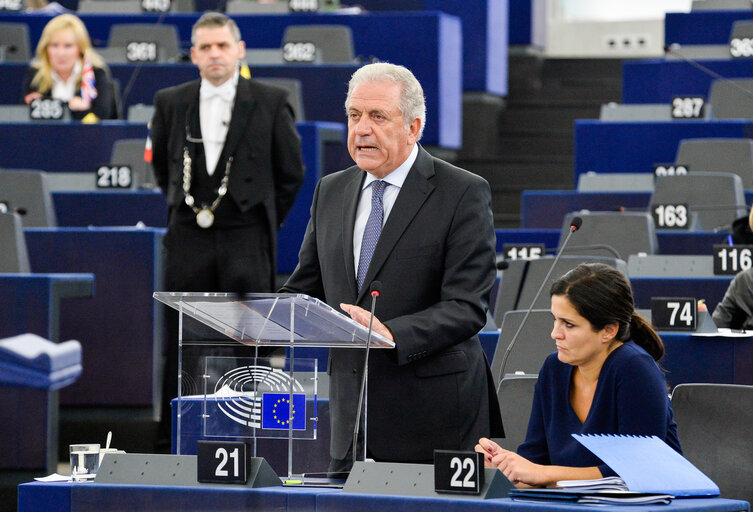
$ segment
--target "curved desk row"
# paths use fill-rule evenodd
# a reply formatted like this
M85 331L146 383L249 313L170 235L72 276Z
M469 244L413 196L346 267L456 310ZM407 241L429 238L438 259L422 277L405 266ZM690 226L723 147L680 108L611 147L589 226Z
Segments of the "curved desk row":
M697 138L753 138L753 121L744 119L701 121L609 122L588 119L575 121L574 148L574 161L575 183L581 173L592 171L604 173L609 172L645 172L652 173L655 164L674 162L680 141L684 139Z
M524 190L521 197L521 227L528 229L532 228L559 229L567 213L580 210L601 211L619 211L623 209L637 211L648 211L652 194L648 192L580 192L572 190ZM745 192L745 204L753 204L753 189ZM726 233L719 233L714 239L713 243L725 243ZM703 251L710 254L711 244ZM662 250L663 254L671 254Z
M41 169L50 172L90 172L94 183L96 167L109 161L112 144L118 139L146 137L146 125L115 121L95 125L73 124L56 122L36 124L24 123L0 123L0 167ZM309 211L316 184L326 170L332 172L350 164L345 162L345 130L342 124L319 122L297 123L302 142L302 152L306 171L305 180L285 223L279 232L278 272L291 273L297 263L297 255L309 217ZM59 226L135 226L139 221L151 227L164 227L166 223L166 208L162 194L154 191L130 192L107 191L86 193L54 193L57 220ZM38 144L40 140L53 141L49 144Z
M252 489L241 487L162 487L89 483L83 484L34 482L20 485L18 489L18 512L28 512L44 510L50 512L126 511L130 510L171 512L258 510L337 512L350 512L354 510L369 512L408 510L415 512L433 512L437 510L451 510L459 512L490 510L501 512L534 512L553 511L570 512L584 509L575 505L552 502L543 503L516 501L510 499L472 500L456 496L446 499L354 494L344 494L340 489L287 487ZM641 512L741 512L750 510L749 502L716 498L676 499L669 505L640 505ZM606 505L597 507L599 511L612 512L631 510L635 507Z
M623 64L623 76L622 103L663 103L670 104L674 95L701 95L707 98L713 77L708 74L699 70L690 64L681 60L671 60L657 59L632 61L626 60ZM728 59L726 60L702 60L702 65L726 78L750 78L753 74L753 59Z
M423 86L427 105L427 123L424 135L426 144L458 149L461 145L463 60L462 26L457 17L438 12L378 13L355 16L331 14L321 15L234 15L248 48L280 48L286 26L324 23L346 25L352 29L356 54L367 60L374 57L380 60L403 65L412 70ZM299 65L252 67L252 75L264 76L300 77L303 87L305 108L309 119L340 122L344 120L344 102L348 78L359 65ZM159 15L108 15L82 14L82 18L96 46L106 45L111 25L118 23L167 23L177 26L183 46L188 46L191 28L200 14L167 14L163 20ZM198 77L194 65L185 64L172 66L168 74L161 65L153 73L144 65L127 101L150 103L157 89ZM30 27L32 45L36 43L50 16L35 14L0 15L0 22L26 22ZM6 84L0 103L10 104L20 102L20 83L17 89ZM118 71L123 65L112 65L113 73L125 89L130 73ZM479 69L484 71L488 68L485 62Z

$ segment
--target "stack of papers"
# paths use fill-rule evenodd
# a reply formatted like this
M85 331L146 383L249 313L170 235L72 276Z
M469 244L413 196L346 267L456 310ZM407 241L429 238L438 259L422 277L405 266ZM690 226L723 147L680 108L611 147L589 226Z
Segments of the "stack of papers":
M619 477L607 477L599 479L587 480L568 480L558 481L555 485L559 488L583 491L628 491L628 488L624 481Z
M570 489L514 489L509 492L509 496L513 499L518 500L549 501L562 501L586 504L619 504L623 505L656 504L669 504L674 496L667 494L634 492L628 491L590 491Z
M669 504L674 497L666 494L637 493L626 491L622 493L618 491L614 491L602 494L601 492L579 498L576 502L587 504L610 504L631 505L654 504Z

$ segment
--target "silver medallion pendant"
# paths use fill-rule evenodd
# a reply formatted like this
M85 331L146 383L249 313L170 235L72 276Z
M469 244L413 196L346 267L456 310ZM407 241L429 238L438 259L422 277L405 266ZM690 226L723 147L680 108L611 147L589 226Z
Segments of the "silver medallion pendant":
M199 226L204 229L208 228L212 226L214 221L214 215L212 211L208 209L204 208L199 211L196 215L196 221Z

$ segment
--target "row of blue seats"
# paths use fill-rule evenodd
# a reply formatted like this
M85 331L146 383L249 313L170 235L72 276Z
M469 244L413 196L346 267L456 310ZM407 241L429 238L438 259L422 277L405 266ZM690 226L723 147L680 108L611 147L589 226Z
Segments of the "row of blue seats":
M161 289L161 240L164 228L112 228L27 228L25 234L32 270L39 273L82 272L93 274L95 281L93 298L72 298L62 301L58 339L78 339L83 345L84 371L78 382L61 391L61 403L68 405L156 406L160 380L159 363L164 338L162 310L152 298L153 291ZM0 313L0 338L29 331L52 339L49 317L44 317L55 305L38 303L49 295L39 292L38 285L50 282L43 276L35 277L0 274L0 296L4 298ZM631 278L637 308L649 308L652 296L691 296L705 299L710 310L720 301L730 281L729 277L687 279ZM542 241L551 247L560 230L499 230L498 242ZM20 299L24 299L24 308L11 307ZM79 279L85 283L88 277L84 276Z
M248 15L234 15L249 48L270 48L279 47L284 26L295 24L336 24L349 25L353 30L356 53L365 57L375 56L381 59L404 64L412 69L423 65L417 57L425 58L435 52L422 50L424 46L439 43L442 60L455 58L447 45L455 45L462 50L462 70L447 76L461 77L463 91L483 91L503 95L507 94L508 0L477 0L461 3L450 0L419 0L395 2L372 0L359 2L367 11L380 11L374 14L352 15L340 15L329 13L252 16ZM151 23L158 19L158 15L125 16L81 15L94 40L106 41L110 23L117 22L130 22ZM190 38L190 26L197 16L181 14L167 14L161 23L178 25L181 39L186 47ZM37 17L8 15L0 17L0 21L30 20L32 42L35 46L42 28ZM439 12L451 15L441 19L439 31L439 40L431 33L437 30L423 23L423 15L436 16ZM218 0L201 0L196 11L215 10L225 5ZM509 14L530 22L530 7L527 15L516 0L508 9L517 9ZM73 10L77 9L78 0L63 0L62 4ZM455 17L459 20L457 37L447 31L455 31Z
M729 59L721 60L702 60L701 64L712 71L708 73L682 60L662 60L624 61L622 103L669 103L673 95L680 94L685 95L698 94L707 96L711 82L714 78L711 74L717 74L727 78L753 77L753 65L749 59ZM676 44L681 46L674 52L680 56L685 51L682 46L703 45L728 45L733 24L737 21L753 20L753 10L731 10L729 11L695 11L687 13L667 13L665 17L665 44L669 46Z
M459 18L438 12L397 14L372 14L360 16L326 15L326 23L349 25L353 32L356 51L365 58L374 58L404 65L412 70L423 86L427 102L427 125L424 134L425 144L459 149L462 138L462 97L463 85L462 30ZM340 121L344 120L343 107L349 77L359 65L282 65L253 68L251 74L266 77L297 78L301 80L307 118L322 121ZM151 104L155 92L162 88L197 78L196 68L191 64L153 65L113 65L112 70L122 87L129 90L124 107L137 103ZM249 48L279 48L285 26L317 23L323 21L320 16L299 15L271 16L239 16L235 18ZM94 41L106 41L111 26L116 23L156 23L161 18L156 15L81 15ZM0 104L20 103L21 87L25 65L0 65L0 78L5 85L0 96ZM49 17L42 15L0 15L0 22L24 20L30 27L32 44L35 45ZM169 22L176 25L183 41L190 41L190 30L198 15L177 15L168 15ZM504 78L505 89L495 85L495 90L506 92L506 59L497 59L505 64ZM487 66L475 66L484 75L479 79L486 82ZM501 51L506 57L506 45Z
M146 137L146 125L112 121L97 125L69 124L55 122L39 124L0 123L0 157L0 168L40 169L49 172L90 172L94 183L95 170L102 164L109 162L111 149L114 141L121 139ZM306 173L304 183L284 225L278 234L280 248L278 262L279 272L290 273L295 266L297 254L309 216L309 210L315 187L324 170L342 169L342 156L345 152L345 127L341 124L316 122L297 124L302 141L302 150ZM66 194L61 194L57 205L59 226L117 225L134 225L140 221L149 226L166 226L166 211L162 194L141 195L141 200L131 203L123 195L111 194L99 197L101 208L97 209L97 215L89 215L75 200L66 202ZM116 209L115 205L122 206L122 210ZM39 141L51 141L41 145Z
M83 272L93 274L93 298L81 293L60 303L60 299L72 295L40 294L21 308L11 306L31 294L32 287L60 285L53 276L0 275L0 297L4 298L0 312L0 338L29 331L49 339L76 339L82 342L84 360L89 361L79 382L61 391L61 403L65 405L105 405L158 407L161 382L159 370L163 339L162 309L152 300L152 293L162 287L162 239L166 217L164 198L156 191L135 192L55 195L61 225L78 225L83 227L27 228L25 235L31 270L40 274ZM96 164L108 161L111 143L117 139L145 135L145 127L119 123L96 126L59 124L32 125L0 123L0 139L7 150L0 151L0 167L41 167L47 161L28 161L53 146L59 149L50 152L47 162L56 162L68 170L90 170L93 174ZM307 171L304 185L280 234L280 270L290 272L297 262L297 254L307 222L314 189L324 167L333 164L327 160L343 153L344 126L332 123L299 123L298 128L302 138L304 162ZM54 322L51 314L58 306L60 310L59 325ZM9 155L24 154L20 161L8 162ZM56 144L39 144L40 140L54 140ZM94 224L127 227L90 227ZM135 227L139 220L149 227ZM37 304L51 299L54 303Z

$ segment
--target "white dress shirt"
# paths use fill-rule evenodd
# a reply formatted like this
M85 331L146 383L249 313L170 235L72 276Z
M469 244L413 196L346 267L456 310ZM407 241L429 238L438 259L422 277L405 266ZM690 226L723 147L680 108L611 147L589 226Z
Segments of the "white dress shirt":
M363 234L371 211L372 188L371 184L378 179L367 172L362 188L356 212L356 217L354 227L353 244L355 269L358 269ZM407 159L397 168L382 179L386 184L383 194L383 206L384 212L383 227L388 217L406 178L417 157L419 147L416 143Z
M200 92L200 123L207 171L210 176L214 174L221 153L225 142L231 118L233 102L235 97L239 74L237 70L232 78L219 86L215 86L205 79L201 79Z
M63 80L54 70L52 71L53 85L51 91L51 97L65 102L69 101L74 97L78 84L82 70L82 65L81 60L77 59L71 74L67 80Z

